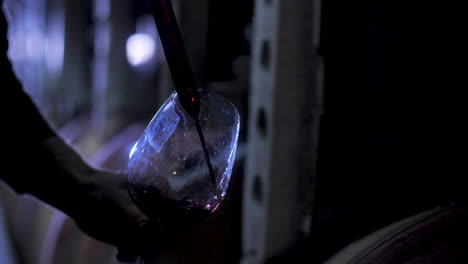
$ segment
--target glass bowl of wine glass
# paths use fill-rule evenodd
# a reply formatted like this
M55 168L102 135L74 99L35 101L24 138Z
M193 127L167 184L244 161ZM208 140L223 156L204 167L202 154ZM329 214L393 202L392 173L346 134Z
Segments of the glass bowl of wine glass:
M221 95L203 89L200 93L200 111L199 118L196 122L182 107L175 91L165 102L150 122L130 152L125 172L126 173L129 192L136 205L153 220L162 223L170 223L183 222L195 218L203 218L216 211L226 194L229 185L237 147L240 121L238 112L234 105Z

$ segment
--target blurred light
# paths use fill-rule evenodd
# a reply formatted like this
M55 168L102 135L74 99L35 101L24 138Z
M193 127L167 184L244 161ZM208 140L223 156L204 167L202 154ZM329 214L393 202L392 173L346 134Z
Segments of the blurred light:
M132 66L138 66L146 63L151 61L155 54L156 50L156 44L154 39L151 35L143 33L137 33L130 36L127 41L126 46L127 58L129 62Z
M46 63L47 33L47 19L46 0L5 0L2 7L8 22L8 34L9 46L8 55L12 63L14 71L23 84L23 88L29 93L38 106L42 107L46 90L44 84L46 73L46 68L44 64Z
M57 6L54 10L49 16L48 33L48 37L46 40L46 55L45 57L47 69L49 70L49 73L57 75L62 73L62 69L64 60L65 40L65 29L64 20L65 22L63 6Z
M107 59L107 58L109 54L110 45L111 33L111 27L110 23L104 22L96 24L95 26L94 43L95 52L95 56L99 57L100 58Z
M94 14L96 18L103 21L107 20L110 16L110 9L111 9L110 5L110 0L94 0Z
M129 158L131 158L135 152L137 148L138 142L136 142L133 146L129 154Z

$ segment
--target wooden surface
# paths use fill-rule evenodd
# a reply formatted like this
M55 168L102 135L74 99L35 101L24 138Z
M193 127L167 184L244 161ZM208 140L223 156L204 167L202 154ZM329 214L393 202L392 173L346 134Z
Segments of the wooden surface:
M408 218L382 229L358 241L351 244L342 250L325 263L327 264L372 264L376 263L381 264L443 264L447 263L458 264L468 263L468 205L456 206L431 210Z

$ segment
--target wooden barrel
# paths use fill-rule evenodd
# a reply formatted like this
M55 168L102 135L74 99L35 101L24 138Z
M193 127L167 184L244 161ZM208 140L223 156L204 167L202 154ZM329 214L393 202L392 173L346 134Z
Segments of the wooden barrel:
M464 264L468 263L468 205L463 204L434 209L408 218L386 227L366 237L347 246L326 262L326 264L445 264Z

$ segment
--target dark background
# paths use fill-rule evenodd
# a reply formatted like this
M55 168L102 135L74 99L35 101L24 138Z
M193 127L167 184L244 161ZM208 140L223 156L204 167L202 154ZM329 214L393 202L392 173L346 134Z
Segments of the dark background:
M466 169L466 75L466 28L462 21L465 15L461 6L445 1L355 1L323 0L322 5L321 38L319 52L325 64L324 109L320 124L316 190L310 233L277 257L271 259L270 263L321 263L346 245L378 229L404 218L429 209L467 200ZM109 101L109 109L120 109L117 114L125 113L129 116L104 137L90 142L99 146L90 147L88 135L83 132L91 126L99 109L93 104L92 71L91 61L94 55L92 1L82 1L80 9L76 12L68 7L66 14L70 26L74 20L79 25L70 29L66 38L76 45L74 51L65 53L64 75L66 80L78 80L74 91L56 88L67 82L58 81L55 88L44 93L51 119L85 154L100 153L109 158L102 163L111 168L119 168L125 158L121 155L128 146L116 144L108 134L117 135L132 121L139 120L137 132L121 135L120 140L133 141L158 107L147 92L165 99L159 92L160 72L151 77L125 64L123 49L125 38L132 31L123 26L122 38L112 43L112 56L123 57L113 66L120 67L113 79L122 80L122 86L103 98ZM234 64L240 57L250 57L250 28L254 11L252 0L232 1L210 0L208 4L206 26L206 40L200 50L204 51L202 62L196 61L201 87L222 83L232 85L230 89L220 91L237 105L244 121L240 137L240 145L247 145L248 92L249 84L240 82ZM225 215L229 226L220 229L229 234L224 242L228 249L227 258L236 263L241 257L241 200L245 157L241 157L234 170L230 203L232 210ZM138 17L150 13L145 1L132 1L128 14L114 13L128 19L121 23L129 27ZM62 108L49 107L55 103L66 102ZM54 13L53 4L61 1L50 1L49 13ZM132 100L141 109L132 112ZM80 101L74 104L68 102L80 97ZM121 87L135 88L130 93ZM212 239L218 239L223 235L213 234Z
M463 31L457 8L445 2L417 1L352 1L348 2L332 0L323 2L322 46L321 51L325 60L325 110L321 123L316 218L313 237L317 260L322 260L351 241L392 222L418 212L454 201L466 200L465 136L465 110L463 77L464 65Z

